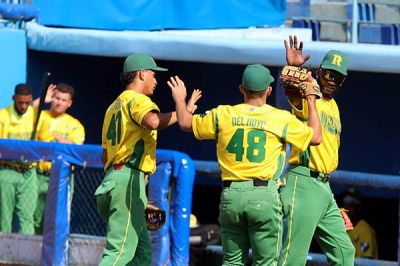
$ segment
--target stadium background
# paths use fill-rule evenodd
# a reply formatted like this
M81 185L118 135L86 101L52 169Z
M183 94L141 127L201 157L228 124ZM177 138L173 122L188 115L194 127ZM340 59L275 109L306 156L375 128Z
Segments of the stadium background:
M400 172L400 154L396 151L400 144L399 125L397 115L397 99L400 93L397 89L400 79L398 73L372 72L355 71L351 70L345 84L336 98L341 110L343 127L339 169L342 170L398 176ZM35 87L35 97L39 94L38 90L42 73L51 70L53 82L69 82L77 88L77 95L70 112L86 126L86 143L99 144L103 115L106 108L122 89L119 82L119 76L124 57L94 56L36 51L28 48L27 53L27 70L26 81ZM233 104L241 100L238 89L244 64L228 64L164 60L160 59L157 63L170 69L169 73L161 73L158 77L158 85L154 99L163 111L172 110L174 106L168 89L165 82L169 76L177 74L184 79L189 89L202 88L204 96L199 105L199 112L203 112L219 104ZM397 260L398 208L398 192L360 187L366 196L366 219L375 227L378 237L380 257L387 260ZM212 142L196 142L193 136L180 132L177 126L160 132L158 148L176 150L186 153L195 160L215 161L215 148ZM197 176L193 196L193 211L202 223L215 223L218 212L219 191L218 182ZM282 106L281 95L276 91L280 88L276 88L269 104ZM347 187L343 186L335 186L335 191L338 195ZM279 68L273 65L272 72L277 78ZM382 64L380 62L370 61L371 66ZM284 58L284 51L282 42L281 57ZM367 50L363 54L367 59L369 55ZM179 135L179 144L176 140Z

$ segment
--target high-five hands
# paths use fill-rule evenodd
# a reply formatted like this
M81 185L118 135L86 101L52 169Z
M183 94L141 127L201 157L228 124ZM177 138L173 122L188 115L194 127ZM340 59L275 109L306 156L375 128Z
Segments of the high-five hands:
M170 88L172 92L172 95L175 102L184 101L185 101L187 95L186 88L184 82L177 76L173 76L175 77L170 77L170 80L166 82Z
M293 38L290 34L289 39L289 46L286 39L285 41L284 39L284 43L286 51L286 60L288 65L291 66L301 66L311 57L308 53L304 58L302 53L303 47L303 43L301 40L298 48L297 46L298 44L297 36L295 34Z
M187 103L187 107L188 111L192 114L197 110L198 106L197 107L196 103L202 96L202 91L199 89L194 89L192 93L191 97Z
M175 77L170 77L170 80L166 82L170 88L171 89L173 98L175 102L184 101L185 101L187 94L186 88L184 82L177 76L173 76ZM192 93L191 97L189 100L186 105L187 110L192 114L194 113L197 108L196 102L202 97L202 91L198 89L195 89Z

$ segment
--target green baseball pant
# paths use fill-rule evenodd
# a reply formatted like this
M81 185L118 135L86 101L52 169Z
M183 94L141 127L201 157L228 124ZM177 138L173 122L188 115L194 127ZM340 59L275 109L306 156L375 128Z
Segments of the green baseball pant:
M102 183L97 189L95 193L97 200L97 207L100 215L107 223L106 247L99 265L104 266L131 265L146 266L151 264L151 247L149 235L144 215L147 204L147 198L145 190L145 178L143 172L127 167L125 164L120 170L116 170L113 166L108 170Z
M286 186L280 188L280 192L283 209L283 245L279 260L279 265L297 266L306 264L309 249L313 235L319 244L326 256L330 265L354 266L354 262L355 250L349 237L346 232L344 223L328 182L324 182L323 177L321 174L316 178L310 175L310 169L302 166L290 166L285 176L286 180Z
M34 224L33 217L36 206L37 196L37 192L36 169L34 168L19 170L6 167L2 167L0 170L0 232L11 233L12 231L13 216L15 212L18 222L19 228L17 233L28 235L34 235Z
M38 188L38 197L37 204L34 215L34 220L35 234L42 234L43 232L43 224L44 212L45 208L47 191L48 191L50 177L46 174L42 174L38 172L37 174Z
M252 248L253 256L253 265L276 265L279 254L281 231L281 205L277 189L276 182L271 180L267 186L254 186L253 181L244 181L232 182L229 187L224 187L221 196L219 220L221 226L221 230L223 253L223 265L245 265L247 259L249 248Z

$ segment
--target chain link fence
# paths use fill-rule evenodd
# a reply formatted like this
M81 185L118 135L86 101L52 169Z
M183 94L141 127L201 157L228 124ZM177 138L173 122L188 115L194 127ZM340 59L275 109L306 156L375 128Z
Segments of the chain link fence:
M101 219L97 211L96 199L94 194L96 189L100 185L105 173L103 169L75 167L73 174L73 184L74 182L72 197L70 230L71 234L77 234L95 236L106 236L106 224Z

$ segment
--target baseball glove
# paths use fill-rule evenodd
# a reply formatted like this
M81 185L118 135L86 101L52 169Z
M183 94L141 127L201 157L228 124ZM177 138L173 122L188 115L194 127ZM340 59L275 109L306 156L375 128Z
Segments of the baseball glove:
M292 66L285 66L282 70L281 74L279 78L282 83L284 87L286 96L291 97L304 98L309 95L314 95L318 98L322 97L318 84L314 78L312 77L312 73L309 69L300 67Z
M340 208L340 212L341 214L345 225L346 231L353 230L353 225L350 219L347 214L347 210L343 208Z
M147 226L147 227L150 231L154 231L160 229L165 223L166 219L166 215L165 211L151 204L148 204L145 210L145 218Z

